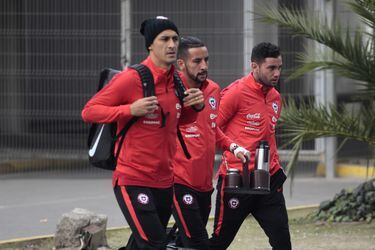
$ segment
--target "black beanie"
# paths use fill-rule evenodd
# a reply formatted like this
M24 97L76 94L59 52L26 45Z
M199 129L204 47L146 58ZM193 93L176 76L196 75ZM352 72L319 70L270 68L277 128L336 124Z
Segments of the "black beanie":
M162 16L158 16L155 18L151 18L144 21L141 25L140 33L145 37L145 44L147 51L149 47L153 42L156 36L163 31L168 29L173 30L178 34L179 34L178 30L175 24L167 18Z

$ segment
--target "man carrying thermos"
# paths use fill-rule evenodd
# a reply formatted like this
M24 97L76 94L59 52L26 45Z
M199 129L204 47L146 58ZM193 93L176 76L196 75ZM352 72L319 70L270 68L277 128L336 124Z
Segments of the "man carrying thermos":
M281 98L279 93L274 87L279 83L282 61L279 47L269 43L260 43L253 48L251 58L251 65L252 71L246 76L235 81L222 91L221 102L217 124L226 135L251 152L251 159L248 166L248 170L253 175L249 182L256 180L263 186L268 184L267 174L270 174L270 193L265 195L253 194L245 194L225 192L225 178L228 169L237 169L242 172L242 162L234 157L229 151L224 152L222 163L219 170L219 177L217 185L217 192L215 218L213 234L210 240L210 249L224 249L228 248L246 217L251 213L263 229L266 234L273 249L291 250L291 244L285 200L282 191L282 185L286 178L278 157L275 135L275 127L281 111ZM259 154L261 147L263 151L263 159L259 163ZM255 159L258 159L257 166L254 171ZM250 188L258 188L254 184L250 183ZM268 154L264 154L264 149L269 150ZM258 146L258 156L255 154Z

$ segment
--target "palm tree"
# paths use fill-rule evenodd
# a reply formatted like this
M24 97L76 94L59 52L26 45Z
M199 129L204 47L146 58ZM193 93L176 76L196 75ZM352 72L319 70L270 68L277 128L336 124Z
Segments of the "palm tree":
M288 28L294 35L301 36L316 42L325 47L329 54L317 56L315 51L308 51L297 55L301 64L289 78L295 78L311 71L331 70L337 75L352 79L352 83L361 86L355 96L360 102L360 111L351 111L332 105L325 106L317 104L312 101L299 104L294 100L285 101L285 107L280 119L284 134L290 139L287 144L293 145L292 158L287 167L289 174L297 160L303 141L332 136L342 137L344 142L349 139L365 142L372 147L375 143L375 113L374 109L375 83L375 0L355 0L347 3L349 8L358 16L363 24L371 29L371 33L360 28L351 33L348 27L342 27L338 22L333 25L327 25L321 18L298 8L283 6L279 7L269 6L262 8L259 15L262 21Z

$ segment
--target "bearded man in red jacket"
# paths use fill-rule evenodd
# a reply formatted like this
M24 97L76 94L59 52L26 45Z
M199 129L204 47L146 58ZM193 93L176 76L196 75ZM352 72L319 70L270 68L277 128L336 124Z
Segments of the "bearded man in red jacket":
M211 195L213 191L212 183L216 146L224 150L228 150L243 161L246 161L245 156L249 157L249 152L245 149L236 145L234 142L224 135L222 131L217 127L216 121L218 116L220 99L220 88L218 84L207 78L208 74L209 57L207 48L201 40L195 37L188 36L181 38L178 53L177 64L180 70L180 75L182 80L187 88L198 88L203 92L205 103L205 108L199 113L196 121L191 123L180 126L180 130L189 151L191 155L191 159L187 159L182 148L178 143L175 157L173 163L175 179L174 192L173 214L179 229L176 245L191 249L208 249L208 237L206 226L211 208Z
M166 249L167 240L166 227L170 217L173 197L173 171L171 163L176 149L177 124L192 123L196 118L196 111L203 108L203 95L201 90L194 88L187 90L183 108L175 93L173 75L175 70L173 64L176 60L179 41L179 33L175 24L166 18L160 17L148 19L142 23L140 32L145 38L146 48L149 52L149 56L141 63L149 68L154 78L155 90L155 96L143 97L143 91L140 78L136 71L129 68L114 76L110 83L94 96L85 106L82 112L84 122L99 123L108 123L117 122L118 133L133 116L139 117L136 123L131 126L127 133L118 157L116 169L113 174L113 188L119 205L132 231L133 232L125 249Z
M268 141L270 152L269 166L270 174L270 195L224 193L226 171L228 167L242 170L242 163L226 150L223 155L223 160L219 172L219 179L217 185L217 193L214 229L210 243L210 249L220 250L228 248L246 217L251 213L260 225L268 237L273 250L290 250L291 246L288 219L282 187L286 177L280 163L276 145L275 128L281 112L281 98L279 93L275 88L279 81L282 64L282 59L279 47L270 43L261 43L252 48L251 63L252 72L246 76L235 81L222 91L220 109L217 123L225 134L250 151L252 156L255 156L256 148L259 142L263 140ZM249 166L249 172L254 169L254 157L252 157Z

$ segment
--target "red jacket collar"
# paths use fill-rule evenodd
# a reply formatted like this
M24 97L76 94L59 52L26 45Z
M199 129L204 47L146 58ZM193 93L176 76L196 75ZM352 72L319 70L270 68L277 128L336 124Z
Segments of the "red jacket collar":
M249 87L258 91L260 91L265 94L269 92L274 87L264 87L264 85L256 81L253 75L253 72L250 72L250 74L247 74L249 75L245 77L245 81L248 85Z
M152 61L150 56L148 56L142 63L150 68L151 72L157 76L163 76L167 77L172 76L175 69L174 65L171 65L171 68L169 69L162 68L155 65L153 61Z

